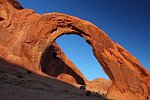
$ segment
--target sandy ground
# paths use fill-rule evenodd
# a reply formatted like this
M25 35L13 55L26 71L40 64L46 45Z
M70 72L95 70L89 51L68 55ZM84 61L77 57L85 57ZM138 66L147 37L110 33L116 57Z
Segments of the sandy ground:
M32 73L15 65L10 64L2 60L0 60L0 100L107 100L101 96L97 94L92 93L90 96L86 96L86 91L84 90L79 89L72 85L56 79L55 78L45 77Z

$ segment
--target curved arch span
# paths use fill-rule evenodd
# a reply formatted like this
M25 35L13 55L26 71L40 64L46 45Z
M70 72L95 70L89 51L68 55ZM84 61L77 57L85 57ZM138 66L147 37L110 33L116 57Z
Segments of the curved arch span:
M111 80L113 83L108 93L111 95L112 93L114 96L114 91L117 91L117 93L125 94L130 92L128 90L132 90L131 93L138 95L137 90L142 91L140 90L141 85L140 82L142 81L144 84L148 84L144 82L146 81L141 80L141 76L142 77L144 77L149 76L149 72L146 71L142 66L137 59L134 58L131 54L118 44L110 39L104 32L92 24L88 22L75 17L70 16L62 14L57 13L54 13L43 16L50 19L55 23L55 27L53 27L49 33L49 41L46 47L48 47L59 37L64 34L74 34L79 35L84 38L87 42L87 43L93 47L93 53L96 58L102 66L105 72ZM146 91L143 91L143 94L147 94L148 93L146 87L148 86L145 85L143 86L142 86ZM130 89L132 88L136 88L137 89L133 90Z
M130 94L135 97L142 97L146 98L150 93L150 75L148 71L142 66L138 60L122 47L118 44L110 39L104 32L90 22L80 19L76 17L58 13L42 14L44 15L37 14L33 11L29 9L17 9L7 0L1 0L1 4L2 4L0 12L2 16L0 18L5 20L0 20L0 36L2 36L5 38L0 39L0 57L10 62L24 67L28 69L36 72L40 72L39 66L42 59L42 55L46 50L47 48L51 46L54 41L60 36L64 34L68 34L73 33L82 36L93 48L93 53L96 58L103 68L105 72L111 80L113 84L109 90L108 93L118 97L118 95L123 96Z

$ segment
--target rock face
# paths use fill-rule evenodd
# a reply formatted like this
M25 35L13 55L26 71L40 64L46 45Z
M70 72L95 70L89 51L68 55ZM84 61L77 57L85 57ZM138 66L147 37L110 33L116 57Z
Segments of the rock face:
M77 68L69 59L63 52L57 44L57 43L54 42L51 46L46 49L42 56L41 65L40 63L41 67L42 72L43 72L49 75L60 79L65 81L79 84L84 85L88 82L86 78L84 76Z
M91 81L90 80L90 84L93 86L92 89L96 89L94 90L100 92L100 94L107 94L107 92L112 83L110 80L102 79L103 78L99 78L95 79Z
M38 72L38 74L40 70L45 73L51 76L58 78L62 80L68 81L73 83L77 83L80 84L85 85L86 82L86 85L88 81L87 80L84 76L77 68L67 57L61 50L58 45L54 42L51 46L46 49L45 51L48 51L44 53L43 52L42 59L40 62L40 68L38 70L27 67L25 68L32 70L37 70L34 72ZM13 7L17 8L19 10L23 9L23 8L17 1L9 0L5 2L8 4L13 5ZM5 12L6 11L8 10L3 9L2 11L1 9L1 14L0 18L2 19L1 21L5 20L6 17L7 19L7 16ZM19 52L24 52L28 53L25 51L21 51ZM15 50L16 54L18 51ZM3 6L4 6L2 2L1 4ZM28 44L27 42L24 44ZM8 5L7 7L9 7ZM5 38L4 36L3 38ZM16 62L15 64L17 64ZM2 34L1 35L2 37ZM57 56L58 55L60 56ZM66 75L67 74L69 75Z
M42 73L42 68L44 71L44 67L42 67L42 62L46 59L42 56L50 52L47 48L49 48L58 37L64 34L75 34L79 35L84 38L87 42L89 44L93 47L93 51L94 55L99 62L102 66L105 72L112 81L112 86L109 88L108 95L115 98L119 98L119 100L129 98L127 99L140 100L146 100L147 96L150 95L150 74L140 63L140 62L121 46L110 39L104 32L94 25L89 22L83 20L76 17L71 16L59 13L52 13L40 15L29 9L24 9L17 3L13 4L14 0L0 0L0 37L4 37L0 39L0 57L8 61L8 62L22 66L37 73ZM54 54L54 58L56 56L60 55ZM52 72L49 69L48 72Z

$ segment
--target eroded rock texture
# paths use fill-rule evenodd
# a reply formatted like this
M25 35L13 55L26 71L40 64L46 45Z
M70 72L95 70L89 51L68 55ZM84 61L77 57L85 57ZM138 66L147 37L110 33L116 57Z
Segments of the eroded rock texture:
M41 66L43 60L43 56L47 50L58 37L64 34L75 34L79 35L85 39L93 48L93 52L95 56L99 62L102 66L105 72L111 80L113 85L109 89L108 94L112 97L119 97L123 99L127 98L130 99L141 100L145 100L150 93L150 75L148 71L140 64L140 62L121 46L110 39L104 32L94 25L89 22L83 20L76 17L71 16L59 13L52 13L40 15L29 9L23 9L18 3L16 7L12 2L15 0L0 0L0 38L0 53L0 57L10 62L24 67L37 73L41 73Z
M65 81L81 84L82 85L86 85L87 81L88 82L86 78L84 76L77 68L69 59L60 48L57 44L57 43L54 42L51 46L46 49L42 56L41 61L40 63L42 72L43 72L49 75Z

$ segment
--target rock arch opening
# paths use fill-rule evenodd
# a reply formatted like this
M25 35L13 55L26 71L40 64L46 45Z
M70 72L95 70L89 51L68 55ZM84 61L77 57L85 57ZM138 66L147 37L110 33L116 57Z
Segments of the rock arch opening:
M92 48L93 49L85 40L85 39L78 35L74 34L69 34L71 35L63 35L56 39L56 41L61 48L62 50L68 57L76 66L83 74L88 80L92 80L98 78L104 78L108 79L108 77L104 72L101 66L98 62L94 55L93 54Z
M59 46L58 47L57 43L54 42L50 47L46 48L46 49L42 56L41 67L42 72L43 72L48 75L56 78L63 79L63 80L71 82L80 84L85 85L85 82L82 77L71 68L70 66L73 66L73 64L65 55L61 50Z
M95 52L91 51L94 49L91 46L91 45L90 41L84 39L81 35L69 33L70 34L63 34L57 37L54 41L50 47L47 47L42 55L41 62L41 70L45 73L56 78L58 78L67 81L83 85L89 84L86 82L88 82L87 77L90 81L91 80L98 78L104 78L108 79L108 77L104 72L102 69L101 65L99 64L97 60L94 56L93 53ZM63 43L64 41L59 38L65 38L63 37L69 38L70 36L70 40L69 40L71 44L74 44L71 42L76 42L78 41L77 45L80 47L71 49L75 52L71 52L73 56L75 56L77 61L75 62L74 59L73 62L65 54L66 52L64 53L61 48L64 43ZM75 39L79 39L76 41L70 41L74 36ZM83 62L83 63L77 63L79 64L75 63L78 62L80 61L82 62L83 59ZM85 52L84 57L81 53ZM88 65L86 65L90 63L90 62L94 64ZM87 56L88 60L84 60ZM89 50L86 50L85 46L87 46L87 49ZM79 66L83 67L81 68L77 67ZM81 52L78 56L78 54L81 51ZM58 44L56 43L57 41L58 43ZM73 50L74 49L76 49L77 50ZM85 63L84 66L83 64L84 63ZM101 76L102 73L103 76ZM59 46L57 45L60 45L60 47ZM92 62L97 62L95 63ZM78 50L79 48L80 50ZM93 74L92 72L93 70ZM98 73L99 75L97 75ZM62 42L62 45L61 44ZM85 47L82 47L83 46ZM89 58L88 57L89 55ZM88 78L89 77L91 78Z

